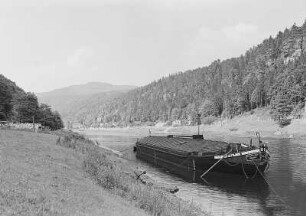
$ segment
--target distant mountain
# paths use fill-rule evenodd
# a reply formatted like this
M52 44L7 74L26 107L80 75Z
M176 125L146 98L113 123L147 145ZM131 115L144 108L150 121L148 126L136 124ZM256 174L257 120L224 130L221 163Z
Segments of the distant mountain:
M42 98L49 98L61 96L77 96L90 95L103 92L118 91L127 91L137 87L136 86L124 85L113 85L108 83L98 82L90 82L86 84L77 85L73 85L71 86L58 89L48 92L41 93L37 93L38 96Z
M112 96L116 96L135 88L135 86L125 85L113 85L108 83L98 82L90 82L86 84L76 85L54 90L49 92L39 93L37 95L40 103L45 103L51 105L51 107L59 112L65 121L69 120L73 121L74 117L77 116L80 110L86 110L86 108L90 109L95 102L95 101L99 101L99 103L103 104L103 101L107 98L111 98Z

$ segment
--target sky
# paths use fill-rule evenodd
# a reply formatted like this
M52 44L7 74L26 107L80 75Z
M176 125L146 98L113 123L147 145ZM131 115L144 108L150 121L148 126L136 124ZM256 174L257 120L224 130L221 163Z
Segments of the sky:
M72 85L90 82L106 82L119 85L131 85L142 86L169 74L205 66L217 59L225 59L239 56L271 35L275 36L278 32L291 27L295 22L299 27L306 19L306 0L172 0L23 0L0 0L0 73L12 80L25 91L36 92L44 92Z

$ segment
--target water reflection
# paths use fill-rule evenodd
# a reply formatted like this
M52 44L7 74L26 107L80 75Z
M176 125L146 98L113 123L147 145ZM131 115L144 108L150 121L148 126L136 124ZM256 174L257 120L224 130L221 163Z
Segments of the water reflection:
M277 140L271 140L271 150L273 153L273 160L271 160L271 170L267 173L268 179L277 192L278 196L284 201L284 204L290 213L294 215L306 215L306 208L305 204L306 198L306 173L302 170L305 170L306 164L305 157L306 159L306 149L305 140L300 140L281 139ZM304 142L303 146L300 142Z
M242 196L246 197L259 198L266 199L270 193L269 188L267 184L264 179L259 177L246 179L246 177L242 175L226 174L221 173L211 172L206 175L204 179L200 178L202 173L197 172L193 171L183 170L178 170L171 173L161 168L160 169L161 172L165 172L172 176L179 176L183 180L190 183L195 183L204 186L212 190L216 190L221 191L225 193L231 193Z

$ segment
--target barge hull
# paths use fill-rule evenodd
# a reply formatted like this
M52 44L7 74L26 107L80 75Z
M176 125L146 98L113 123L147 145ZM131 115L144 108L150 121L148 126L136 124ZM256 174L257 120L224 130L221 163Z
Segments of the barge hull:
M163 167L172 172L179 174L183 174L187 172L193 171L198 173L202 173L209 169L214 164L219 161L219 159L215 159L213 155L209 156L199 156L174 153L160 149L153 148L149 146L139 144L137 147L137 152L136 156L140 159L155 165L159 167ZM225 173L253 175L257 173L257 168L263 173L266 168L268 163L266 162L259 164L256 166L249 161L246 160L246 156L245 155L234 158L227 158L220 161L211 171L217 172L221 172Z

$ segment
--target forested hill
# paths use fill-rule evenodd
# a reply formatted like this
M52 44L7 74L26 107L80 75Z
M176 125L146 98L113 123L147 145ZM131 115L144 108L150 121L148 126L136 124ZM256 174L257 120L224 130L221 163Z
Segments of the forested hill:
M33 121L47 127L52 130L59 129L63 127L63 123L60 116L58 112L52 111L49 105L45 104L39 104L36 95L32 93L26 92L15 84L14 82L8 79L1 74L0 75L0 122L28 123L33 123Z
M80 121L88 125L127 125L141 122L174 121L187 124L195 124L197 113L201 113L202 119L206 116L216 116L231 117L259 107L269 106L273 117L281 123L285 123L293 117L299 117L300 111L304 105L306 93L306 21L301 27L294 25L290 28L278 33L276 37L270 37L257 46L250 49L243 55L222 61L217 60L208 66L164 77L145 86L135 89L106 103L99 105L99 109L94 112L85 112Z

